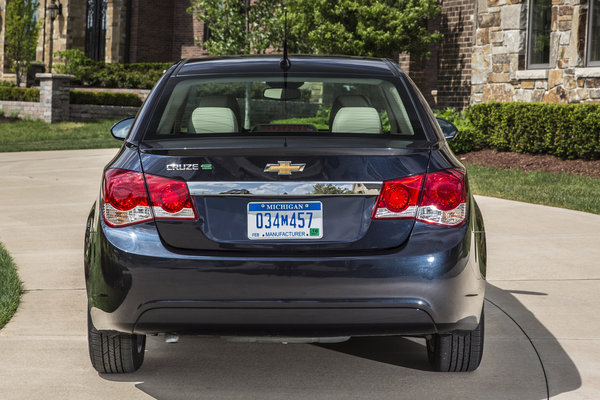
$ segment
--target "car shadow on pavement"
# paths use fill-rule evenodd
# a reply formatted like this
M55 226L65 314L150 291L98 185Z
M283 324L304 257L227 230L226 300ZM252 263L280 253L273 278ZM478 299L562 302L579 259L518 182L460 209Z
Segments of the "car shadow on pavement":
M510 293L488 284L486 296L486 342L483 360L478 370L472 373L433 373L428 365L424 340L398 337L366 338L354 338L347 342L327 345L233 343L214 338L183 336L178 344L167 344L159 337L149 337L145 363L138 372L128 375L100 375L104 379L117 382L135 382L136 388L157 399L277 399L338 398L348 399L431 398L458 399L507 399L536 400L575 390L581 386L581 377L573 362L552 334Z

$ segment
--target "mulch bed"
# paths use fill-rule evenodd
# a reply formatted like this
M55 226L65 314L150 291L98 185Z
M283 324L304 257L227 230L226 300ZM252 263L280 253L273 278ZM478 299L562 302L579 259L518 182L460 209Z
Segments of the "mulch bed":
M555 173L565 173L600 178L600 160L589 161L583 160L563 160L557 157L549 155L535 155L507 152L498 152L494 150L486 149L457 155L461 162L506 169L516 169L526 171L543 171Z

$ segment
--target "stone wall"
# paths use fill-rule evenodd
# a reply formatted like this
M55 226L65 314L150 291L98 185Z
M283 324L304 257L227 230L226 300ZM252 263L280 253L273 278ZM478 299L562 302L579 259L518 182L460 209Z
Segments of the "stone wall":
M138 111L138 107L109 106L103 105L93 105L71 104L69 112L69 120L76 121L83 121L103 119L108 119L119 120L130 117L134 117Z
M553 0L551 26L549 67L545 69L527 69L526 63L528 2L524 0L478 0L478 10L476 36L472 59L472 75L471 80L472 90L471 103L492 101L526 101L559 103L600 102L600 68L586 68L584 64L584 53L586 36L587 0Z
M111 119L118 120L136 115L138 107L107 106L101 105L88 105L70 104L69 98L71 75L47 74L37 74L36 78L40 79L40 102L32 102L0 101L0 109L6 115L16 115L21 118L38 119L51 123L67 120L80 121L102 119ZM132 90L123 89L121 91L136 92ZM147 94L148 91L141 91Z
M19 118L24 118L36 120L43 119L44 107L38 102L7 101L0 101L0 109L2 113L6 116L15 116Z
M127 40L127 18L128 14L127 5L127 0L108 0L107 5L107 12L105 56L105 62L112 63L121 63L126 62L128 57L126 48Z

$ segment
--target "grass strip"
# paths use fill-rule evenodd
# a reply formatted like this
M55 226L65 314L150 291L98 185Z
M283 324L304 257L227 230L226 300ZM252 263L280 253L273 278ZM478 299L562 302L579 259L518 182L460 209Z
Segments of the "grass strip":
M51 124L40 121L23 120L15 122L0 122L0 152L34 151L80 149L107 148L121 147L122 142L113 138L110 133L110 129L116 121L112 120L103 120L91 122L62 122Z
M22 289L22 284L18 276L16 266L12 258L8 253L2 243L0 243L0 330L5 326L16 311L18 306Z
M545 205L587 212L596 214L600 214L600 179L582 176L571 175L566 173L560 174L538 171L532 171L508 170L471 164L466 164L470 185L474 194Z

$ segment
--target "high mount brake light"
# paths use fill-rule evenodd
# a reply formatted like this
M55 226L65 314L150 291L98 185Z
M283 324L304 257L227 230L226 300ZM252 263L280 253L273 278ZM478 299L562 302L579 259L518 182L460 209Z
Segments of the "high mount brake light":
M146 185L143 174L139 172L117 169L110 169L105 172L103 213L105 221L110 226L117 227L158 219L196 219L187 185L183 182L146 174Z
M423 222L445 226L458 226L465 221L467 211L465 177L464 171L456 169L449 169L427 174L413 176L385 182L372 214L372 219L409 219L413 218Z

